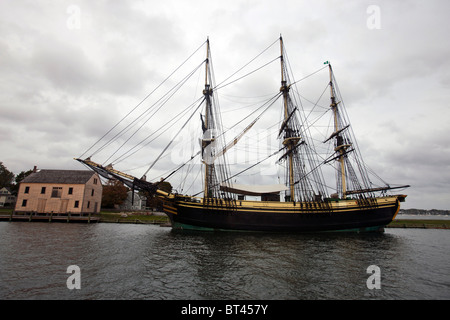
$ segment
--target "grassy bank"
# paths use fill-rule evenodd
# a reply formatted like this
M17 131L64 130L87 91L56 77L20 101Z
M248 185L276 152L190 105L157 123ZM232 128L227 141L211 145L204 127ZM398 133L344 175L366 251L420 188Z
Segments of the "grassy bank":
M121 223L131 223L154 224L158 224L162 225L166 224L170 222L168 218L165 214L158 213L154 213L156 214L144 212L145 213L125 212L102 211L98 214L92 214L91 217L94 218L99 218L98 222ZM9 208L0 208L0 220L7 221L13 212L13 209Z
M430 220L426 219L422 220L410 219L396 219L387 226L389 228L418 228L441 229L450 229L450 220Z
M98 214L92 215L100 218L100 222L121 223L137 223L160 224L164 224L169 223L169 218L165 215L159 215L151 214L153 215L143 214L129 214L131 213L122 214L124 213L106 212L103 211Z

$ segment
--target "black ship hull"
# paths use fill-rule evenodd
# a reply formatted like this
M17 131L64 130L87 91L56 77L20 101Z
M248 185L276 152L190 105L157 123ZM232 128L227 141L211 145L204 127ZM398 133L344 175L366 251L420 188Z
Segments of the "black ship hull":
M265 209L259 209L240 207L227 209L223 208L206 207L201 205L188 205L173 203L165 203L164 210L171 220L173 229L215 231L251 231L274 232L317 232L350 231L361 232L380 231L393 220L399 209L399 203L396 201L390 204L365 207L324 208L313 210L288 209L284 208L278 209L271 208Z

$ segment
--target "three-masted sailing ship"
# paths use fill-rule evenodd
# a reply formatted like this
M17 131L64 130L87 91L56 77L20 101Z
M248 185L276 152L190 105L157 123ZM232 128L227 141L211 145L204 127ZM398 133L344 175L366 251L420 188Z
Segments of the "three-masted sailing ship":
M169 176L158 181L147 181L145 176L153 166L140 178L93 161L92 157L76 159L106 178L119 180L132 189L148 192L162 200L164 212L169 216L173 229L285 232L355 231L360 232L381 230L394 219L407 195L402 194L388 195L388 190L409 187L385 185L374 187L362 158L338 93L332 67L327 61L323 68L328 68L330 101L329 110L332 115L332 130L321 143L331 143L331 153L326 157L317 158L314 154L314 142L308 135L309 124L302 123L301 109L292 96L293 83L290 78L286 64L285 49L281 35L279 41L281 54L278 58L281 64L281 85L276 97L281 99L282 115L278 131L279 149L269 156L277 156L277 163L282 164L286 178L284 182L272 185L249 185L235 184L225 157L228 150L237 144L242 135L250 131L256 120L249 124L243 132L227 144L217 142L222 139L220 110L215 106L217 88L213 82L211 70L211 57L209 40L206 41L205 80L202 95L201 131L202 135L197 153L185 161L190 161L195 157L201 157L203 184L200 196L164 191L160 185L185 164L175 169ZM335 173L336 187L331 194L320 168L325 165L333 166ZM245 196L261 197L253 200L245 200ZM200 109L196 108L188 120ZM155 160L159 160L167 148Z

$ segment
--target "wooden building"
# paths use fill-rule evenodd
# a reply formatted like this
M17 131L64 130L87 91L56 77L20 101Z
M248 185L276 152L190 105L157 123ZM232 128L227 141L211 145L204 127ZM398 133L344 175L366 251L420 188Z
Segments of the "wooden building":
M78 170L37 170L22 180L20 185L15 208L15 212L59 213L67 214L68 213L82 214L87 213L97 213L100 211L102 195L102 185L99 176L94 171Z
M146 210L147 204L146 206L147 200L147 198L143 195L138 192L134 192L130 190L130 191L127 192L127 198L119 207L119 209L124 210L138 210L138 211L142 210Z
M10 190L8 188L4 187L2 188L0 188L0 207L13 207L16 201L16 196L12 194Z

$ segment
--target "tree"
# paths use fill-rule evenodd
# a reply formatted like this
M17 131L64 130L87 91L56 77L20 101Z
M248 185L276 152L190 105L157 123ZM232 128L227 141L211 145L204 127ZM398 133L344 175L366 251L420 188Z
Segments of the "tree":
M117 180L109 180L106 185L103 186L102 201L102 207L107 208L114 208L122 204L127 198L128 194L127 195L128 189L123 184L123 183Z
M15 183L18 184L25 178L31 174L32 172L33 174L33 170L27 170L29 171L24 172L26 171L21 171L15 178Z
M15 177L15 184L11 186L11 191L13 194L17 194L19 189L19 186L22 180L32 173L33 173L33 170L29 170L27 171L22 171L17 175Z
M3 164L3 162L0 162L0 188L2 187L6 187L10 188L13 182L14 178L14 173L10 172Z

